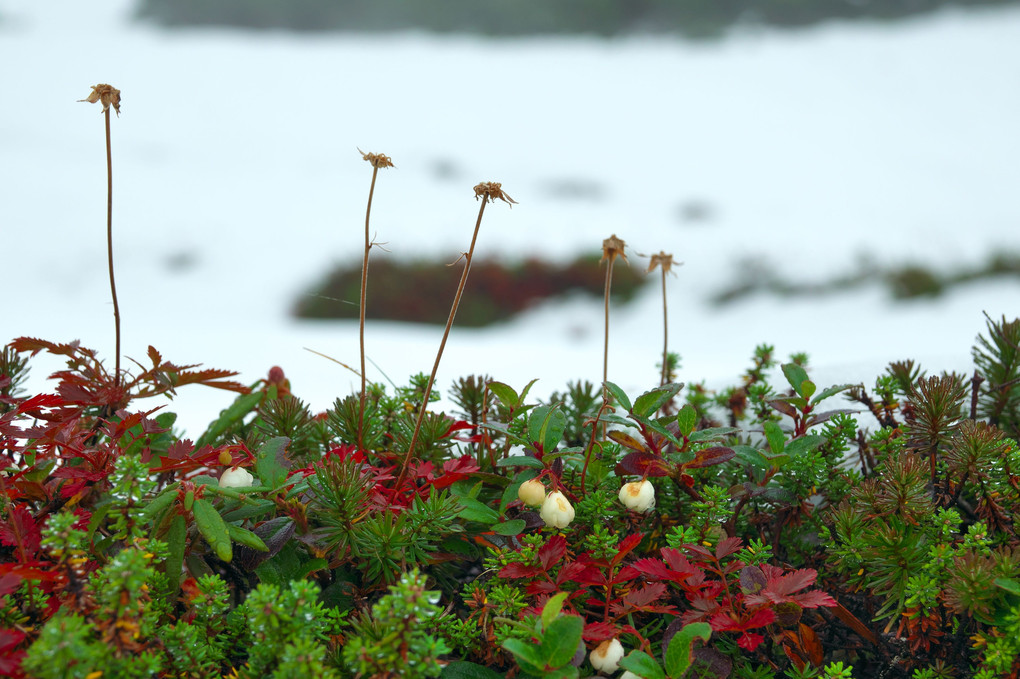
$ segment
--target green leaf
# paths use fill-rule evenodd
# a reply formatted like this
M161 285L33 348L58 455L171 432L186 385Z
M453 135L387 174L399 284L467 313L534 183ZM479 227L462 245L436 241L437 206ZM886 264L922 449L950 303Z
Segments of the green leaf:
M841 385L833 385L823 390L810 401L812 405L816 404L836 394L859 385L849 384L843 384Z
M683 446L683 443L679 440L664 426L657 421L638 416L634 417L647 427L659 434L675 445L679 451Z
M511 638L503 641L502 647L513 655L517 661L521 669L531 674L541 675L544 671L544 664L536 646L516 638Z
M803 383L809 380L807 372L799 365L792 363L787 363L780 366L790 385L797 394L803 397L805 396Z
M809 452L817 448L825 442L826 438L821 435L813 434L803 436L793 440L787 444L783 452L792 457L794 457Z
M143 508L141 512L141 518L143 523L151 523L166 509L172 504L177 497L179 484L175 482L166 488Z
M543 608L541 616L542 628L547 631L550 625L559 615L562 609L562 606L568 596L568 592L561 592L550 598Z
M463 507L457 515L469 521L476 521L487 524L493 524L499 522L499 515L495 510L479 501L475 499L466 497L457 498Z
M644 679L666 679L666 675L656 660L644 652L635 650L631 652L621 659L619 663L620 667L633 673Z
M700 638L706 642L710 639L712 630L710 625L704 622L688 623L672 637L665 655L665 665L667 673L672 677L679 677L688 669L692 662L692 647L696 638Z
M544 469L545 466L541 460L531 456L512 456L498 460L495 466L500 467L522 466L540 469Z
M232 560L232 547L227 525L211 503L203 498L197 498L194 502L193 511L197 527L207 542L214 550L221 560L228 562Z
M230 523L225 523L230 537L233 541L256 550L264 552L270 551L261 538L253 532Z
M993 579L996 586L1015 595L1020 595L1020 582L1012 578L1000 578Z
M454 661L444 667L440 675L440 679L504 679L504 675L498 673L486 667L467 661Z
M577 616L567 615L556 618L544 631L540 648L540 654L544 658L546 665L556 669L569 664L573 658L580 644L584 625L583 619Z
M690 404L686 404L680 410L677 415L677 422L679 431L685 438L690 436L694 429L697 423L697 413L695 408Z
M561 439L566 426L566 417L556 404L552 406L538 406L531 411L528 420L528 433L531 442L541 444L543 452L552 451Z
M287 477L287 469L281 464L280 460L285 458L285 450L290 441L288 437L276 437L266 442L258 451L256 457L256 471L262 483L272 489L276 489L283 485Z
M637 426L634 421L611 413L604 413L599 419L599 423L614 424L630 428L634 428Z
M810 399L816 390L816 386L814 382L810 380L807 380L802 383L802 394L805 399Z
M645 417L649 417L661 408L664 404L673 399L676 395L683 387L683 383L670 383L647 391L639 396L635 401L631 410L632 414Z
M715 427L696 431L689 435L689 441L693 443L714 440L720 440L731 434L738 433L741 429L733 427Z
M735 451L737 460L754 468L761 469L768 469L771 465L770 461L757 449L751 446L743 445L736 445L731 447Z
M171 601L175 601L178 593L187 539L186 521L183 515L178 514L172 520L165 538L167 546L167 555L164 565L167 584L167 590Z
M513 536L518 535L524 531L526 527L526 521L522 519L514 519L493 525L492 529L497 534L507 536Z
M205 445L210 443L230 428L238 423L260 403L262 395L259 391L239 396L231 406L221 412L219 418L210 424L206 430L195 443L194 449L199 450Z
M229 522L241 520L262 515L267 513L274 509L277 505L271 500L252 500L252 504L246 504L221 514L225 521Z
M785 449L785 434L776 422L768 421L764 423L764 433L769 445L770 449L775 454L783 453Z
M520 395L520 404L524 404L523 403L534 384L538 381L538 378L533 379L525 386Z
M608 381L604 384L608 390L619 405L624 408L627 412L631 412L633 409L631 402L626 393L617 385Z
M499 400L502 404L508 408L515 408L520 405L521 399L513 388L506 384L498 381L493 381L488 384L489 389Z
M542 674L542 679L576 679L578 676L578 669L570 664L566 666L553 669L544 670Z

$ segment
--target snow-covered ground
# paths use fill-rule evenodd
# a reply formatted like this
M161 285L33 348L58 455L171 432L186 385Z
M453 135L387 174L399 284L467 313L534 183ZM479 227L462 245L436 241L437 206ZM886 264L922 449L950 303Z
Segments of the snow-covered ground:
M358 360L357 325L349 322L298 322L288 316L290 306L331 264L359 257L370 169L356 149L390 154L398 168L380 173L371 224L394 258L433 253L453 260L467 244L477 208L471 188L480 181L500 181L519 206L490 205L479 237L478 256L515 257L537 252L561 259L596 248L613 232L628 241L632 266L647 266L636 254L668 251L686 263L669 282L671 347L683 354L682 380L721 385L737 379L757 343L774 343L780 356L807 351L818 382L869 381L891 360L916 357L930 370L970 370L969 347L989 316L1018 316L1017 282L977 283L939 300L892 304L878 287L817 300L754 298L716 310L705 299L732 279L742 258L763 256L793 280L821 280L850 269L862 253L880 262L968 263L995 251L1017 249L1020 220L1020 9L950 12L897 24L837 24L798 32L754 31L706 44L664 38L491 40L424 36L317 36L213 30L169 31L129 21L129 1L0 0L0 224L5 305L0 321L0 342L25 334L63 341L78 338L113 361L113 327L105 260L105 160L101 108L76 102L102 81L123 90L122 115L113 121L115 256L125 355L142 359L150 343L172 361L239 370L248 383L280 364L299 395L321 410L357 383L352 373L306 350L307 346L355 366ZM518 387L537 376L540 397L575 379L601 379L602 323L600 303L574 300L542 306L511 323L483 330L453 329L440 372L440 390L461 374L486 373ZM636 303L612 312L610 378L634 393L655 384L661 339L659 286L652 285ZM369 357L395 381L431 368L441 329L372 321L366 331ZM232 395L191 386L173 403L187 432L196 435ZM38 391L59 363L39 356L29 388Z

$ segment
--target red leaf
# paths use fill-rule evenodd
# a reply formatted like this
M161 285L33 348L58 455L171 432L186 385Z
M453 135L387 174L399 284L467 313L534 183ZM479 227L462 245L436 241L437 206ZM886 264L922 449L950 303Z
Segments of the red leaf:
M604 580L604 576L600 570L590 564L579 562L569 562L562 567L559 571L556 578L557 584L569 582L573 582L584 585L588 585L601 586L605 584Z
M740 550L742 543L742 539L735 537L726 537L719 542L716 548L715 557L720 561L726 557Z
M608 432L607 436L614 441L633 451L650 454L646 446L625 432L617 430L613 430Z
M736 454L734 450L730 448L721 446L713 446L696 452L694 460L683 464L683 468L701 468L715 465L723 463L733 458Z
M23 579L19 574L6 574L0 577L0 596L4 596L16 590L20 585Z
M498 573L498 577L513 578L521 578L532 577L542 572L540 568L536 566L517 563L511 563L506 566Z
M820 667L824 661L824 652L819 638L816 632L810 627L802 623L799 626L800 638L802 642L801 647L806 653L810 661L816 666Z
M610 562L614 566L620 563L626 555L639 545L643 537L643 533L636 533L630 535L622 540L617 547L617 553Z
M0 523L0 544L11 547L17 547L21 553L22 560L32 557L39 549L41 541L41 531L30 511L25 506L18 504L13 507L7 519Z
M667 475L667 463L659 457L651 453L645 452L632 452L627 455L617 464L616 469L617 475L634 475L660 477Z
M16 411L18 413L35 413L44 408L52 408L64 405L64 401L58 395L44 394L39 394L28 399L20 403Z
M543 570L548 571L550 567L560 561L563 557L566 551L566 539L561 535L557 534L552 537L539 549L538 554Z
M651 582L638 589L631 590L623 599L624 603L636 609L640 609L648 605L662 597L666 591L666 585L661 582Z
M20 630L0 629L0 653L6 653L22 642L26 638L26 634Z
M585 625L582 637L585 641L600 642L616 637L619 633L619 626L610 622L599 621L601 622L589 623Z
M660 560L649 558L639 560L633 564L633 568L648 577L676 582L681 582L688 578L692 573L670 568Z
M748 651L754 651L764 640L764 636L756 633L745 633L737 641L738 646Z

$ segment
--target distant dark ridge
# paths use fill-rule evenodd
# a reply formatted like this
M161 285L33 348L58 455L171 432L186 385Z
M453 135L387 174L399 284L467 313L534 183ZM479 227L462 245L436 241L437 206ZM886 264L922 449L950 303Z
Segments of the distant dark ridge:
M599 256L579 257L566 265L557 265L534 258L514 263L480 260L473 262L465 291L455 319L460 326L480 327L508 319L539 301L577 291L599 298L604 294L605 268L599 264ZM400 262L385 257L372 260L369 270L366 311L368 318L435 324L446 323L462 268L463 261L450 268L449 262L422 261ZM337 267L298 301L293 313L298 317L325 319L357 319L359 314L361 266L359 262L348 266ZM627 302L651 278L644 275L640 266L618 266L614 267L611 295L616 302Z
M454 32L492 35L591 34L610 36L638 32L673 33L696 38L718 37L734 26L752 24L782 27L808 26L834 19L861 19L890 20L927 13L945 7L992 6L1018 4L1018 0L483 0L200 0L141 0L139 16L169 26L222 26L303 31L345 31L378 32L414 29L435 32Z

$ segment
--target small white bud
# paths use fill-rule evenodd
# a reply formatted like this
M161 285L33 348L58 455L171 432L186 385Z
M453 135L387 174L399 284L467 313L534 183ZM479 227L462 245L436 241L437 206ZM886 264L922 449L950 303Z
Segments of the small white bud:
M654 486L646 479L641 481L624 484L619 493L619 499L627 508L637 512L646 512L653 508L655 504Z
M541 506L545 500L546 494L545 488L541 481L535 479L531 479L521 484L518 493L518 497L525 505L534 507Z
M549 494L543 502L540 514L546 525L558 528L566 528L575 517L575 510L561 491L556 491Z
M249 487L254 484L254 477L245 469L238 467L226 470L220 476L219 485L223 488L238 488Z
M601 672L608 674L615 672L619 667L619 661L624 657L624 648L618 639L614 638L603 642L590 652L589 659L594 669Z
M642 679L639 676L629 671L625 671L620 677L619 679Z

